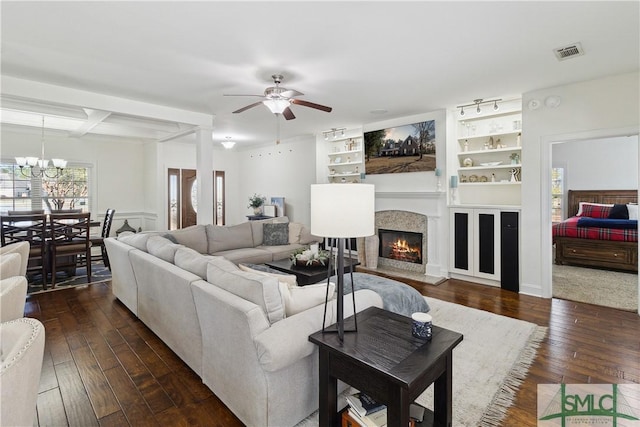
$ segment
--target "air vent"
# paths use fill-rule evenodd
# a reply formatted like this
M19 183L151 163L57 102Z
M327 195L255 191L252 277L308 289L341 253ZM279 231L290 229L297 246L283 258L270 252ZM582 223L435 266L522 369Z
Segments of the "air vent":
M554 49L554 53L559 61L565 60L570 58L583 55L584 51L580 43L575 43L570 45L559 48Z

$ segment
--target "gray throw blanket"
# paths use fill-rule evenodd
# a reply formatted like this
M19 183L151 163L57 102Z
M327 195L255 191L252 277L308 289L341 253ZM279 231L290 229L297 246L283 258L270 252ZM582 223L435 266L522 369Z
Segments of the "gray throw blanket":
M389 311L410 317L413 312L427 312L431 309L422 295L414 288L404 283L390 279L370 274L356 272L352 274L356 290L367 289L373 290L380 295L383 301L383 308ZM344 275L344 290L345 294L350 293L352 288L351 281L351 277L348 273ZM337 278L334 274L330 280L337 284Z
M356 290L367 289L372 290L380 295L383 301L383 308L389 311L410 317L412 313L419 312L427 312L431 309L422 295L414 288L404 283L394 280L370 274L353 272L353 275ZM255 270L268 272L278 274L287 274L271 268L263 264L258 265L245 263L243 265ZM351 277L348 273L344 275L344 294L352 293ZM330 280L337 284L337 278L334 274Z

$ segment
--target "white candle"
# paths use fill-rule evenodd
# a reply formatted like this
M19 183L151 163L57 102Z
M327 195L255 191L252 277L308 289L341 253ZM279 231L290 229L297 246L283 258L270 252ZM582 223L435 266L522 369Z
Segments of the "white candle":
M312 254L316 255L317 253L318 255L319 246L316 242L315 244L311 244L310 247Z

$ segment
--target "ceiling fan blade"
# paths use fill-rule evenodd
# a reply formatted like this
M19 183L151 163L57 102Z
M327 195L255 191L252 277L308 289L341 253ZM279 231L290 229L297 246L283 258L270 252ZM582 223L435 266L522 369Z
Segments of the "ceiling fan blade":
M263 97L264 95L246 94L223 94L223 96L234 96L251 97Z
M292 99L289 101L293 104L295 104L300 105L312 108L327 112L331 112L332 108L318 104L298 99Z
M295 116L289 107L288 107L284 109L282 114L286 120L296 119L295 118Z
M258 101L258 102L248 105L242 108L232 112L233 113L240 113L245 111L249 109L262 104L262 101Z
M297 96L301 96L305 94L293 89L286 89L280 93L280 96L287 98L291 98Z

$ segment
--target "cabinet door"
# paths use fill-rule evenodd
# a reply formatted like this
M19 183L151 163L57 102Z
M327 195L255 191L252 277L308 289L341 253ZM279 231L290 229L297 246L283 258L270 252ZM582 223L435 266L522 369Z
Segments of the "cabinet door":
M473 272L474 276L494 280L500 280L500 218L498 210L490 209L473 209L474 231L473 237L474 239L474 268Z
M473 209L453 209L451 212L451 271L457 273L469 275L473 274L474 269L473 242L473 230L474 226L473 213Z

